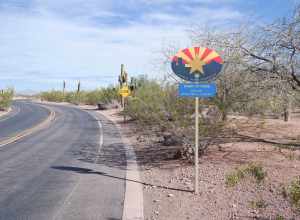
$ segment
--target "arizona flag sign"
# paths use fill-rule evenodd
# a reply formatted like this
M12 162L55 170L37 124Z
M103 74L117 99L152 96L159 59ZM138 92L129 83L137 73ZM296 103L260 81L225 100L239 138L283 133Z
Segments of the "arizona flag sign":
M195 158L195 194L199 194L199 175L198 171L199 167L198 161L199 145L199 98L208 98L216 96L216 86L214 83L206 84L202 82L211 80L221 71L222 67L223 61L217 52L211 49L203 47L193 47L180 50L172 59L171 67L174 73L181 78L185 80L195 82L193 83L181 83L178 88L179 96L188 97L195 97Z
M212 79L221 71L223 62L222 58L220 57L218 53L211 49L203 47L191 47L193 48L188 48L181 50L172 58L172 62L171 64L173 72L178 76L183 79L189 81L196 82L207 81Z

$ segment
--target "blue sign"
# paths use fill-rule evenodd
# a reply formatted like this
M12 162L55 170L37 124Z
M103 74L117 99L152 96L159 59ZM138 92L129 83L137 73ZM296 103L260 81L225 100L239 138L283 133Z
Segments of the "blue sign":
M193 97L208 98L216 96L217 89L216 84L212 83L208 84L209 83L203 84L205 83L201 84L187 83L186 84L180 83L178 88L179 94L179 96L186 97Z

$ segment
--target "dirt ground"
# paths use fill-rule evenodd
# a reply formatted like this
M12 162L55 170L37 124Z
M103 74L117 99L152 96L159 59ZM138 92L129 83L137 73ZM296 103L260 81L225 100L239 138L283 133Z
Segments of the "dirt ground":
M224 144L219 147L211 147L205 155L200 159L199 172L200 181L199 183L200 195L193 194L194 184L194 166L180 160L174 160L174 153L179 148L172 146L160 146L155 138L144 134L143 130L137 129L132 122L123 123L123 118L118 114L118 110L105 110L103 114L122 126L123 135L129 138L135 149L144 187L144 212L146 220L181 220L185 219L196 220L205 219L209 220L234 219L269 219L273 220L288 219L300 219L299 214L283 194L283 188L288 186L292 180L300 175L300 150L283 149L282 147L295 147L300 134L300 116L294 114L289 123L281 120L269 119L262 120L253 118L235 117L230 118L230 126L238 127L242 135L254 138L247 138ZM251 162L261 165L266 173L266 178L262 183L258 183L251 177L246 177L233 187L228 187L225 182L225 175L240 167ZM282 141L282 145L274 145L271 141ZM263 205L254 206L261 201L263 201ZM260 138L266 138L267 142L260 141ZM292 141L294 145L284 144Z

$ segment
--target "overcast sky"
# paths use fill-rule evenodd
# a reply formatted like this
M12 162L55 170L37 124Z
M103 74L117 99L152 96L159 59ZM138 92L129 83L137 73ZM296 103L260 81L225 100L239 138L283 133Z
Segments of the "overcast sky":
M18 91L36 91L61 88L62 80L66 80L68 89L73 89L77 80L81 80L83 88L90 89L115 83L120 70L120 64L124 63L130 75L147 74L154 77L160 77L161 73L154 68L154 63L159 64L160 51L162 47L170 42L181 47L191 46L188 37L188 29L193 25L212 25L222 28L255 18L262 22L270 22L275 19L288 15L297 1L293 0L174 0L0 0L0 87L12 86Z

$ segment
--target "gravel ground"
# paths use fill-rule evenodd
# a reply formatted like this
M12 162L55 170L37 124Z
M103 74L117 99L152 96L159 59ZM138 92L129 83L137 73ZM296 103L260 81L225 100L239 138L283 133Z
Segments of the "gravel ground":
M192 220L209 219L266 219L277 220L280 215L286 219L300 219L299 215L283 195L282 190L283 186L287 186L295 177L300 176L300 150L280 150L274 145L267 143L260 143L252 141L243 141L224 144L220 147L211 147L207 153L200 159L199 170L200 183L199 184L200 194L195 196L193 192L194 184L194 167L181 160L172 159L178 147L173 146L167 147L158 145L155 137L143 134L141 130L137 129L132 122L123 123L122 118L118 114L118 110L100 111L111 119L122 126L124 136L130 140L136 152L144 187L144 211L146 220L179 220L188 219ZM239 127L241 133L255 137L286 141L299 139L300 131L300 119L295 116L290 122L285 123L280 120L264 120L248 119L243 117L232 119L232 126ZM259 163L267 174L265 180L258 184L253 177L246 177L233 187L225 186L225 175L251 162ZM263 201L262 207L252 204Z

